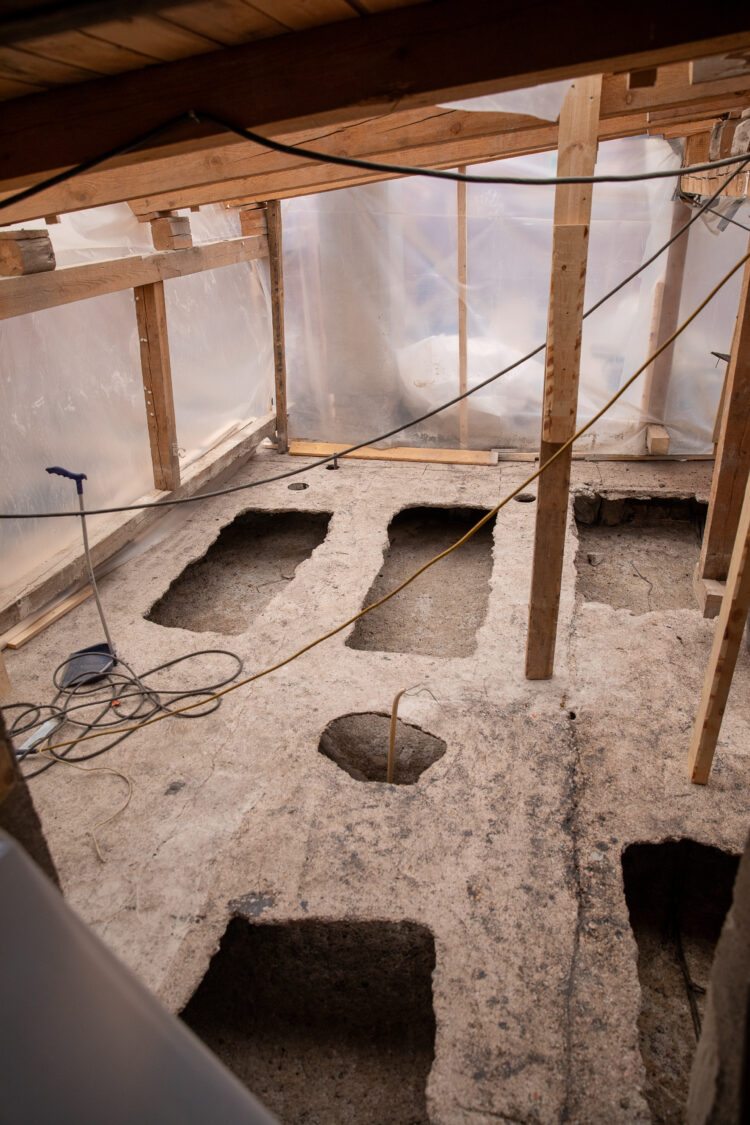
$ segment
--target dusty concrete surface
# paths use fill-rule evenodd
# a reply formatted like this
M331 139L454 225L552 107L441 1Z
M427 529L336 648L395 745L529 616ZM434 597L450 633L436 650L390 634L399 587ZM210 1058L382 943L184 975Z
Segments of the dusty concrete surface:
M218 713L194 723L173 719L137 733L106 756L106 764L128 771L136 785L130 808L99 832L107 863L100 864L91 846L90 827L120 804L124 783L116 777L55 767L33 783L35 800L71 905L174 1011L182 1010L204 977L229 923L246 903L254 926L300 920L414 922L434 935L435 1051L425 1101L432 1125L490 1125L497 1122L649 1122L639 1041L640 984L622 877L621 852L631 843L687 838L739 853L747 829L750 653L742 651L709 786L695 787L686 779L686 751L714 629L693 607L635 614L576 595L576 529L569 519L555 677L531 683L522 675L535 504L510 504L496 520L488 607L471 656L453 657L350 649L342 632L291 665L226 697ZM284 481L199 505L171 538L110 576L101 589L120 651L138 670L206 646L238 651L249 674L275 662L358 611L382 566L389 522L398 511L414 504L488 508L528 474L524 464L476 468L345 462L338 473L311 472L307 491L290 492ZM188 564L204 555L219 529L248 507L333 512L328 536L242 632L232 636L162 627L143 616ZM335 718L356 712L388 712L397 690L425 687L401 699L400 718L445 741L446 753L412 786L361 784L317 751L322 733ZM707 498L711 470L707 464L573 463L573 486L616 496L667 494ZM18 698L48 699L51 670L67 652L96 633L94 607L86 603L6 661ZM259 478L280 467L277 455L263 452L236 478ZM204 677L219 677L222 658L206 657Z

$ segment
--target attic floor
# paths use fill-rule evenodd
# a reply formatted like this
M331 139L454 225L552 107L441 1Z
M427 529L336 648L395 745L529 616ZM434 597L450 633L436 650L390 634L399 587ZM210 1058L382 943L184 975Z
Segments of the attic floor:
M197 988L233 916L261 925L303 921L415 923L434 935L435 1054L427 1083L426 1110L433 1125L494 1125L498 1122L650 1122L639 1042L640 990L636 950L624 894L621 855L629 843L688 838L735 853L744 847L750 801L748 784L750 656L743 646L710 784L696 788L686 778L687 747L714 630L694 606L637 612L585 599L577 588L575 520L569 519L555 676L546 682L528 682L522 674L535 504L511 503L495 521L489 600L473 653L456 657L347 648L348 629L267 678L227 696L216 714L193 722L172 719L139 732L95 763L125 770L136 784L129 808L99 831L105 864L94 854L89 829L119 806L125 786L117 776L54 767L31 785L69 903L172 1010L181 1011ZM350 461L337 472L312 471L306 491L289 491L286 481L190 507L170 537L113 572L102 583L103 600L120 653L137 671L206 646L236 650L249 674L282 658L359 610L382 567L390 520L407 506L490 507L529 472L526 463L477 468ZM248 508L332 512L326 537L241 632L228 636L159 625L145 616L185 567L203 556L221 528ZM318 750L321 733L339 715L387 711L401 688L400 718L445 742L446 751L414 784L395 786L357 781ZM668 495L707 499L711 466L706 463L573 463L573 486L613 497ZM17 699L50 699L52 670L67 653L100 632L90 600L6 660ZM232 483L270 475L282 459L265 449L236 473ZM357 1121L322 1110L306 1122ZM211 656L201 666L210 680L225 666Z

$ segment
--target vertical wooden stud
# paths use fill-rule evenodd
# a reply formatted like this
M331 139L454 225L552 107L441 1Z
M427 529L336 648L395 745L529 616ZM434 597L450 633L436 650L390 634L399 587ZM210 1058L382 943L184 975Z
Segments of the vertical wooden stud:
M724 402L707 518L696 578L700 581L722 581L726 579L750 468L750 261L745 267L729 363L725 381Z
M664 278L655 287L652 326L649 341L649 354L656 350L677 329L688 241L688 234L678 237L668 250ZM645 372L642 402L642 414L646 424L653 423L660 427L663 423L671 373L674 344L659 355ZM689 207L679 201L674 201L670 237L674 236L690 217ZM647 444L650 436L647 431Z
M164 290L163 281L134 288L134 293L148 426L155 488L169 491L175 489L180 481L178 450L175 421Z
M267 203L267 218L272 310L276 413L277 417L276 429L279 453L286 453L289 447L288 439L287 397L284 328L284 297L282 255L282 225L280 200L272 200Z
M724 594L689 752L688 771L693 783L706 784L709 776L750 604L750 480L746 486Z
M458 349L459 371L459 393L464 394L468 388L468 357L466 289L467 283L467 186L465 182L457 181L457 271L458 293ZM464 399L459 404L459 444L461 449L466 449L468 442L468 402ZM467 167L463 166L458 170L465 175Z
M556 189L540 461L542 465L575 433L584 295L592 192L591 184L559 184ZM568 504L572 450L568 449L539 477L526 656L526 676L531 679L549 678L553 671ZM560 116L557 176L593 176L596 159L602 76L593 76L576 80L567 95Z

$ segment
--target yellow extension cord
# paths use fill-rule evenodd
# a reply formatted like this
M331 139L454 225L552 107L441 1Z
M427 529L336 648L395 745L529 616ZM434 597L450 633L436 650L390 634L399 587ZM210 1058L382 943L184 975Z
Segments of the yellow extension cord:
M313 648L331 638L392 598L427 570L468 541L479 529L492 519L516 496L532 483L602 417L659 355L669 347L710 302L735 273L750 259L750 250L734 266L669 338L654 352L591 419L577 430L554 454L483 517L457 541L424 564L387 594L331 630L305 645L291 655L257 673L230 685L210 696L128 727L110 728L51 746L35 752L46 753L73 746L95 738L136 731L175 715L197 708L256 681L289 664ZM52 755L55 761L70 765L77 764Z

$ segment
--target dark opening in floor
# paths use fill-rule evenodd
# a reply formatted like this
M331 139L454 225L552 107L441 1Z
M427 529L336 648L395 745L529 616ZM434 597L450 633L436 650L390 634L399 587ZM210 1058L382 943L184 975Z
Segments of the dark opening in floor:
M589 492L576 494L574 505L579 541L577 556L578 590L585 600L599 602L640 615L656 610L698 609L692 586L693 575L698 559L707 506L692 498L657 497L646 499L627 498L614 500Z
M632 927L638 946L638 972L641 986L640 1045L647 1075L645 1094L655 1122L679 1125L684 1121L690 1073L705 1002L705 994L715 948L731 899L739 858L719 850L687 839L656 844L633 844L625 850L622 859L625 893Z
M470 655L476 650L476 633L486 615L492 566L492 546L493 518L468 541L385 604L357 621L347 644L351 649L413 653L445 657ZM486 513L484 509L472 508L412 507L399 512L389 524L389 541L382 566L365 599L363 606L373 603L425 563L464 535Z
M357 781L385 782L389 747L391 718L389 714L369 712L345 715L334 720L327 726L320 739L319 750ZM444 741L414 725L397 720L395 743L395 763L393 784L401 785L414 784L425 771L445 754L446 745Z
M245 919L233 918L201 984L183 1012L184 1021L285 1125L384 1125L421 1125L426 1122L425 1085L434 1055L435 1022L432 1004L431 975L435 965L434 939L428 929L410 922L298 921L275 925L249 924Z
M277 512L248 511L239 515L223 529L202 558L188 565L146 615L147 619L161 625L186 629L197 632L210 631L226 634L237 634L245 631L249 623L292 578L298 565L309 557L326 536L331 516L328 512L281 511Z

